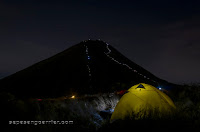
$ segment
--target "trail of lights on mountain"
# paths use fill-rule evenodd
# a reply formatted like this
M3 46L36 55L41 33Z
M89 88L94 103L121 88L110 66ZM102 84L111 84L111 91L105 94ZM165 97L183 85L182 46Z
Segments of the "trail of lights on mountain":
M88 47L85 45L84 44L85 48L85 49L88 61L87 62L88 74L90 78L91 81L91 75L92 77L91 70L91 69L89 65L89 61L91 58L89 55L88 51Z
M113 61L128 68L130 70L136 73L146 79L151 81L155 83L157 83L155 80L151 79L148 77L140 73L136 70L131 67L127 64L121 62L110 56L110 53L113 51L109 48L109 44L105 42L103 43L106 43L106 48L108 52L104 52L105 55ZM85 48L85 52L87 57L87 61L88 59L87 64L88 74L90 78L90 82L91 80L92 74L91 73L90 62L91 56L90 58L89 53L87 45L84 44ZM88 41L84 41L82 42L86 42Z
M106 43L106 47L108 51L107 54L105 51L104 53L106 56L115 62L126 67L132 71L145 78L146 79L150 80L156 83L156 81L151 79L140 73L136 70L131 67L127 64L120 62L114 58L109 55L112 51L111 50L109 47L109 45L110 44Z

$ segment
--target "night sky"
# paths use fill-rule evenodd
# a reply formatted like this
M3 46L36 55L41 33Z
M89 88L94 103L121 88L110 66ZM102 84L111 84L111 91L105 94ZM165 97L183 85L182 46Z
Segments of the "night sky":
M177 83L181 83L200 82L200 4L199 0L194 1L190 0L186 1L182 0L178 1L162 0L157 1L149 0L76 0L65 0L65 2L57 0L50 0L46 1L40 0L0 0L0 78L7 76L25 68L37 62L47 58L70 47L71 46L87 39L100 39L110 44L127 57L144 68L148 70L155 75L170 82Z

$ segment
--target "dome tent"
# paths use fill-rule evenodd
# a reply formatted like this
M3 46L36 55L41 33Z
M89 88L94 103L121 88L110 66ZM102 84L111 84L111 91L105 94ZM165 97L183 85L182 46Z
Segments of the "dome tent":
M136 114L135 119L146 117L153 114L151 113L154 112L155 112L158 117L159 114L163 115L167 114L171 114L176 107L171 99L164 93L153 86L148 84L142 83L141 83L131 87L126 94L124 94L118 103L111 117L111 122L116 121L114 120L122 119L122 120L126 118L132 117Z

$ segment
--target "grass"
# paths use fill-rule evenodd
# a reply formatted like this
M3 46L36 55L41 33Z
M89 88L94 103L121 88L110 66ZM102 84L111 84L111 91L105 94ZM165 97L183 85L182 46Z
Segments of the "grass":
M82 130L88 130L95 131L99 129L102 125L109 121L110 114L105 114L105 110L113 109L117 103L119 99L119 97L113 94L107 94L97 95L86 97L71 99L48 99L40 101L36 99L23 100L17 99L12 95L8 93L1 93L1 104L4 106L0 113L3 115L6 115L6 118L0 120L6 124L10 121L15 120L23 120L27 121L31 120L35 121L46 120L62 121L62 120L66 121L72 120L74 125L40 125L36 126L32 125L26 126L28 125L13 125L9 125L7 129L9 131L15 130L17 128L25 127L27 131L31 131L35 128L40 129L51 132L56 128L56 130L65 130L72 129L77 131Z
M20 100L14 97L14 95L7 93L1 93L0 98L1 106L3 106L0 111L1 115L1 122L5 124L7 131L13 131L17 129L17 128L26 130L27 131L35 131L37 130L53 132L54 131L65 131L69 130L80 131L95 131L116 130L133 129L148 130L150 129L155 130L165 128L163 129L171 130L174 128L178 128L181 130L200 130L199 125L200 127L200 88L198 84L194 85L185 85L181 86L180 90L173 92L169 95L173 100L177 108L173 115L167 116L164 115L160 116L159 112L155 110L149 115L139 119L135 120L137 115L133 113L133 117L124 120L120 120L110 123L110 118L111 114L110 110L114 109L120 98L118 95L113 94L103 94L99 95L87 96L81 98L69 99L50 99L39 101L35 99ZM73 125L36 125L8 125L8 120L66 120L73 120Z

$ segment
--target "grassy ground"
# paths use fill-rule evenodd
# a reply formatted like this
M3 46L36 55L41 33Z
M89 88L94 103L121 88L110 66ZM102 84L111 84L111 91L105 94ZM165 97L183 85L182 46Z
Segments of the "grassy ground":
M1 106L1 121L4 126L6 131L14 131L17 129L23 129L27 131L50 131L48 132L59 131L71 130L78 131L94 131L117 130L132 129L147 130L151 129L155 131L160 129L171 130L175 128L179 128L179 130L190 130L196 131L200 130L200 86L197 84L193 85L185 85L180 87L178 91L174 91L169 95L174 102L177 108L174 114L170 116L166 116L158 117L156 112L147 118L136 120L132 117L124 120L120 120L110 124L110 119L111 113L108 111L114 109L116 105L120 98L118 95L112 94L104 94L92 96L88 96L80 98L70 99L48 99L40 101L36 99L31 99L23 100L17 99L12 95L8 93L1 93L0 98ZM61 125L32 125L8 125L8 121L12 121L23 120L27 121L31 120L36 121L45 120L73 121L73 124Z

